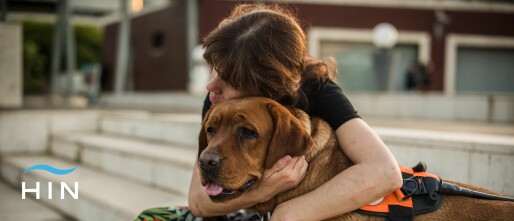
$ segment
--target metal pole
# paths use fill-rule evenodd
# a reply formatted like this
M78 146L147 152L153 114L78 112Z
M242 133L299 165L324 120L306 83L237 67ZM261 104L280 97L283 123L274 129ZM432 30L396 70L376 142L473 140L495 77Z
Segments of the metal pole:
M5 22L7 18L7 14L8 8L7 9L8 3L7 5L7 0L0 0L0 22Z
M71 0L64 0L65 4L64 10L65 10L64 16L65 28L66 36L65 34L66 46L66 57L67 79L67 96L70 97L73 92L73 75L75 71L76 67L75 41L73 26L71 20Z
M188 0L187 2L186 0L187 14L187 28L188 26L187 32L188 36L187 37L188 41L187 56L188 60L189 80L191 80L193 65L192 52L194 48L198 43L198 28L198 0Z
M122 17L121 21L119 25L118 38L117 59L116 63L115 86L115 94L122 94L125 88L128 66L130 38L130 21L129 14L130 14L128 2L127 0L120 0L121 2L120 8Z
M53 42L52 48L51 79L51 92L50 97L54 97L57 93L59 82L58 83L59 78L59 74L61 63L62 42L63 28L64 9L63 0L59 0L57 3L57 13L56 20L54 25Z

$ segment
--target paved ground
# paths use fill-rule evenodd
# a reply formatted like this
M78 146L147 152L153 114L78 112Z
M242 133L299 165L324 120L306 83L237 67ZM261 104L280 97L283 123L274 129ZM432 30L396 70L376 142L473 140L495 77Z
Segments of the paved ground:
M0 179L0 220L5 221L60 221L71 220L63 217L58 213L53 210L42 205L38 203L34 200L30 198L25 199L25 200L21 198L21 192L17 191L10 186L8 186Z

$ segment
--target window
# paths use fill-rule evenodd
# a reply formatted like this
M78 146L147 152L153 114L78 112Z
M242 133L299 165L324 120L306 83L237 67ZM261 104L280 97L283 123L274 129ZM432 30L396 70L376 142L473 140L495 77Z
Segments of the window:
M419 32L400 31L398 37L398 42L395 47L389 50L379 49L372 44L372 29L323 28L318 27L314 27L309 30L309 55L320 58L331 56L335 58L338 63L339 74L338 81L343 87L345 91L356 92L393 91L406 91L406 71L411 64L419 62L427 64L430 52L430 37L429 33Z
M491 48L457 47L457 53L456 76L456 88L457 92L514 92L514 49L500 48Z
M449 34L446 40L445 59L445 92L448 94L473 92L486 93L514 93L514 62L514 38L495 36Z
M406 91L406 71L412 63L417 62L418 58L417 56L418 50L416 45L403 44L397 45L392 50L379 50L370 43L359 43L328 41L322 41L320 44L321 57L327 57L331 56L335 58L337 62L339 73L337 77L339 82L343 87L345 91L355 92L370 91Z

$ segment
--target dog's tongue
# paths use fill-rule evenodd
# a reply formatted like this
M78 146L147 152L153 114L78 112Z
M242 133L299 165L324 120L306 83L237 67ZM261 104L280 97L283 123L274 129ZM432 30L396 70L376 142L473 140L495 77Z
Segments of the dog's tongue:
M212 196L216 196L220 194L223 190L223 188L216 184L212 183L208 183L205 187L205 191L206 191L208 195Z

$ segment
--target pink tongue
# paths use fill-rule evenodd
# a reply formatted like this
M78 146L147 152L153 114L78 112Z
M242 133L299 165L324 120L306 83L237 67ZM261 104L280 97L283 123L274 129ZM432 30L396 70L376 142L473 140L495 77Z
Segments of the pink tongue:
M205 191L206 191L208 195L212 196L216 196L220 194L223 190L223 188L218 185L212 183L208 183L205 187Z

